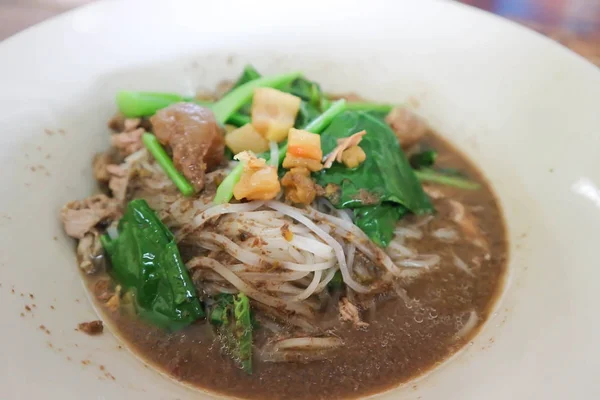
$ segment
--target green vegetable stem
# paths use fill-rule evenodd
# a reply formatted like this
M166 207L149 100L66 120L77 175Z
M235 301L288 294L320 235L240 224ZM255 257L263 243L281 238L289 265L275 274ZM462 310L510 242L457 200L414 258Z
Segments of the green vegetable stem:
M184 196L191 196L194 192L194 188L190 182L177 170L173 163L173 162L159 142L157 138L153 134L145 133L142 136L142 140L145 146L155 159L167 175L175 184Z
M409 159L411 166L415 169L419 169L433 166L437 157L437 152L433 150L427 150L411 155Z
M209 314L209 321L216 327L219 337L230 355L246 373L252 374L252 341L253 327L249 299L245 294L241 293L237 295L225 294L216 295L215 299L215 303L211 308Z
M449 175L429 168L426 168L415 171L415 173L418 179L423 182L428 182L454 187L461 189L470 190L476 190L481 188L481 185L468 179L458 176Z

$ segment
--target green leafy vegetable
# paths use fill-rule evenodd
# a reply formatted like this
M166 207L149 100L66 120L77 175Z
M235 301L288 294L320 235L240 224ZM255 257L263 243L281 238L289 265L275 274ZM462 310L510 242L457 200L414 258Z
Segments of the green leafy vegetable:
M294 126L300 129L308 124L312 121L319 117L321 113L320 109L316 106L312 105L312 104L305 101L301 101L300 108L298 112Z
M149 133L144 133L142 136L142 140L145 146L155 159L167 175L175 184L178 188L185 196L191 196L194 192L194 188L190 182L176 169L171 159L168 155L155 136Z
M349 102L347 105L348 110L358 111L373 112L377 112L385 114L389 113L394 107L393 105L380 103L360 102Z
M205 316L204 312L186 268L182 260L173 235L143 199L135 199L128 204L127 209L118 226L118 238L112 239L103 235L102 244L112 263L111 273L117 282L133 295L140 317L160 327L171 331L180 329Z
M421 214L433 211L431 203L422 188L402 150L394 133L385 123L363 112L345 111L334 119L321 136L321 141L324 155L330 152L337 146L337 140L348 137L357 132L366 130L367 134L363 138L360 145L367 155L366 159L358 168L350 169L339 163L334 163L332 167L315 174L318 183L322 186L333 184L339 186L340 190L336 197L330 199L337 208L354 208L390 202L402 205L415 214Z
M227 93L228 93L240 86L241 86L248 82L261 78L261 76L255 68L251 65L246 65L242 73L238 79L232 87ZM240 107L236 115L238 122L243 117L250 121L251 106L251 102L248 102L241 107ZM238 126L242 126L243 124L238 125L234 122L233 115L227 122Z
M219 204L229 202L233 196L233 189L239 180L243 172L243 166L240 162L227 176L218 187L214 200L215 204ZM307 125L304 129L313 133L321 133L333 119L345 109L346 100L339 100L334 103L322 114ZM279 163L282 163L287 151L287 144L283 144L279 149ZM269 156L264 154L264 158L269 162Z
M317 107L321 107L321 102L324 96L320 88L320 85L317 83L301 77L296 79L287 85L282 86L280 90L291 94L300 98L307 103Z
M313 175L321 186L332 184L339 189L328 198L336 208L347 208L354 209L355 223L378 245L386 247L393 237L393 233L396 222L409 211L418 214L432 212L433 208L429 200L401 148L393 131L381 120L365 112L359 111L346 111L337 116L322 134L321 139L324 154L331 152L337 145L337 139L345 138L365 129L367 133L359 144L366 154L366 160L356 168L350 169L339 163L334 163L331 168L321 171Z
M228 93L237 88L243 85L248 82L255 80L261 77L260 73L251 65L249 64L244 67L241 75L228 92Z
M393 203L386 202L376 206L367 206L354 209L355 224L365 232L373 242L382 247L387 247L394 236L394 230L397 222L408 213L408 209Z
M234 113L228 118L227 123L235 126L240 127L247 124L251 122L251 119L249 115L245 115L241 113Z
M423 182L430 182L458 188L462 189L471 190L476 190L481 188L480 184L464 178L458 176L446 175L440 172L430 169L422 169L414 172L418 179Z
M409 159L410 165L415 169L419 169L433 166L437 157L437 152L433 150L427 150L411 155Z
M235 296L228 294L221 294L215 297L215 303L212 307L209 314L209 320L216 328L220 338L225 346L230 355L248 375L252 373L252 339L253 325L248 296L242 293Z
M235 334L238 343L238 357L244 371L248 373L252 373L252 321L250 311L249 299L244 293L239 293L234 299Z
M338 269L334 274L333 278L331 280L328 284L328 288L332 290L338 290L342 288L343 284L343 278L340 271Z

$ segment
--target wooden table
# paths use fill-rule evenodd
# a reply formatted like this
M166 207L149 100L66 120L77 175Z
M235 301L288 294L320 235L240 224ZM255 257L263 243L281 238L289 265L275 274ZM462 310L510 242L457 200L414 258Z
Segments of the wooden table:
M565 45L600 66L600 0L460 0L463 2L517 21L549 36ZM80 5L88 3L94 0L0 0L0 40L41 21Z

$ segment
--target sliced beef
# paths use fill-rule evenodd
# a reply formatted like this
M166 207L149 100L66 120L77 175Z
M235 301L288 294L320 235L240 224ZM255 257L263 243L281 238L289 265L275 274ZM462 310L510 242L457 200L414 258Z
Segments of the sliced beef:
M110 174L107 170L107 166L114 163L111 153L107 151L107 152L100 153L95 156L93 160L93 172L95 179L99 182L104 183L108 182L110 178Z
M119 202L115 198L110 198L103 194L98 194L80 201L73 201L66 204L61 211L61 219L63 223L65 231L69 236L79 239L81 239L96 226L99 222L109 223L117 219L121 216L121 211Z
M93 274L104 269L105 267L105 262L103 250L100 240L100 235L94 228L92 231L88 232L79 240L76 251L78 259L79 267L87 274Z
M206 171L217 167L222 161L224 157L224 138L220 127L211 110L192 103L177 103L159 111L150 119L152 124L154 133L160 142L171 147L175 165L194 186L199 192L204 186L204 180Z
M143 128L139 128L132 130L114 134L111 137L111 143L114 148L118 149L120 154L124 157L129 155L139 150L143 147L142 138L143 133L145 132Z

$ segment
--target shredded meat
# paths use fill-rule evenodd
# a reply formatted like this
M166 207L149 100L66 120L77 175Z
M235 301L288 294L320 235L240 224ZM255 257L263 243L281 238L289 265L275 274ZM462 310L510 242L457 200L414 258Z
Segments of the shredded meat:
M142 138L143 133L145 132L143 128L138 128L131 131L126 131L119 133L111 135L111 142L112 146L119 150L120 153L124 156L129 155L139 150L143 147Z
M142 124L142 120L139 118L127 118L123 115L121 113L117 113L110 119L108 124L109 128L115 132L122 132L131 131L137 128Z
M218 166L224 158L224 140L223 135L213 113L208 109L192 103L177 103L157 112L151 119L154 132L161 143L170 145L173 152L173 158L175 165L191 182L198 191L204 187L205 172Z
M313 202L317 194L317 188L315 183L310 176L310 171L306 168L293 168L285 174L281 181L281 185L285 188L285 195L287 200L293 203L309 205Z
M111 130L115 132L121 132L124 130L124 126L125 118L121 113L117 113L109 120L108 125Z
M105 167L110 176L109 183L109 187L115 199L122 203L126 200L127 188L131 174L129 169L121 165L112 164Z
M464 205L455 200L448 200L452 210L451 213L451 219L458 225L465 236L468 239L474 244L487 251L488 249L488 245L480 228L475 217L465 209Z
M119 285L118 285L114 294L105 303L108 310L115 312L119 309L120 305L121 290L121 286Z
M94 284L93 291L97 299L103 302L107 301L114 295L114 291L112 289L112 284L110 279L100 279Z
M446 196L441 189L438 188L431 185L423 185L423 189L427 195L433 199L437 200L445 198Z
M88 322L85 322L78 324L78 329L83 332L89 335L97 335L102 333L103 331L103 325L102 321L98 320L94 321Z
M363 130L352 135L346 138L336 140L338 144L331 153L325 157L324 168L330 168L335 160L341 164L343 152L347 149L351 147L356 146L361 142L362 138L367 132Z
M91 231L99 222L111 222L119 218L121 214L120 205L116 199L110 198L103 194L99 194L80 201L75 201L67 203L61 211L61 217L65 231L70 236L79 239L83 238L85 234Z
M280 191L281 187L277 174L276 168L267 164L265 160L261 158L257 158L253 153L245 151L236 155L234 158L244 163L244 170L238 183L234 186L233 191L234 197L238 200L244 199L251 200L270 200L276 197Z
M98 232L95 230L87 233L79 240L76 251L78 256L79 266L86 274L92 274L104 267L104 262L103 251Z
M356 306L349 301L345 296L339 303L340 320L345 321L352 322L355 328L365 328L370 325L360 319L359 312Z
M109 165L113 163L112 155L108 152L104 152L96 155L93 160L93 172L95 179L99 182L105 183L109 181L110 175L106 168Z
M128 118L124 120L124 127L123 132L128 132L133 131L140 127L142 120L139 118Z
M395 133L400 143L401 147L405 149L410 147L416 143L428 132L429 128L425 121L409 110L402 107L397 107L390 112L386 118L386 121Z

